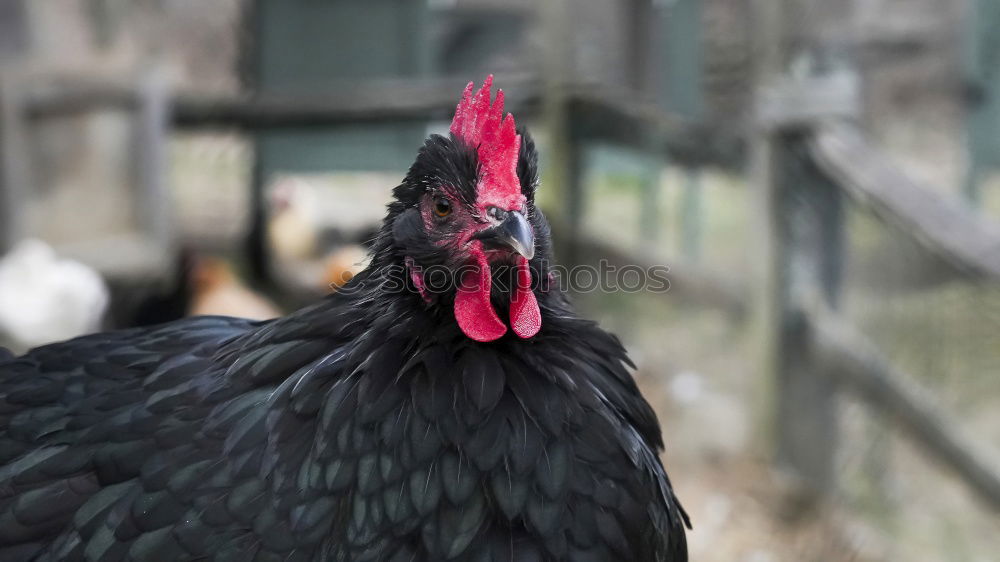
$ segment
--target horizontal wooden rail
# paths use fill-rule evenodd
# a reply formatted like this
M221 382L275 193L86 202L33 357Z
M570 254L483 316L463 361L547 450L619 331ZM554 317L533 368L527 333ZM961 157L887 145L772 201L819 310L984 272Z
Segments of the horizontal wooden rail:
M249 96L218 96L178 95L175 108L175 123L180 127L198 128L213 127L233 127L245 129L323 127L355 123L450 120L454 112L458 97L467 82L453 79L380 80L354 81L319 91ZM505 106L508 111L529 114L537 113L539 104L538 87L533 81L525 79L504 79Z
M595 86L577 86L569 89L567 97L571 131L578 139L599 141L667 154L675 161L694 167L709 165L722 167L741 172L745 156L743 140L732 130L727 134L723 128L683 118L665 111L656 103L624 91Z
M116 82L112 81L104 82L94 80L72 81L59 80L35 85L21 92L27 99L23 100L27 117L35 118L64 115L104 108L133 109L139 106L141 93L137 83Z
M986 454L981 452L976 442L961 430L957 422L936 406L933 399L913 382L913 377L899 370L870 342L836 317L833 313L815 306L805 313L810 327L812 347L817 366L899 425L910 437L939 462L953 471L989 507L1000 512L1000 466L990 462Z
M827 123L818 126L810 139L810 150L818 165L853 197L869 207L884 220L899 227L925 247L943 259L963 270L1000 281L1000 227L968 209L938 194L907 176L853 126L843 123Z
M219 95L178 92L173 97L171 110L174 126L187 129L228 128L251 130L289 128L318 128L349 124L414 121L449 120L454 112L457 96L467 82L451 78L435 79L386 79L348 82L327 88L295 93L248 95ZM720 135L718 130L672 116L656 104L625 91L614 91L596 86L567 85L567 104L577 141L602 141L647 151L652 149L687 165L710 164L730 168L739 167L742 156L742 144L736 137ZM26 89L25 108L29 117L40 118L71 114L103 107L133 108L139 101L139 90L131 83L75 79L51 80ZM496 80L504 86L507 109L526 119L542 113L542 89L534 79L519 76Z
M322 89L283 94L238 95L179 92L174 95L173 110L175 125L182 127L227 127L252 129L280 127L319 127L356 122L449 119L454 109L458 93L465 86L464 82L452 79L418 80L385 79L347 82ZM71 79L54 79L35 83L27 92L26 109L29 116L38 118L69 114L105 107L132 107L138 103L139 91L135 84L127 81L99 81L75 77ZM536 101L538 88L530 80L510 79L508 89L508 108L519 109Z
M584 236L576 243L581 261L585 263L593 263L601 259L616 267L637 266L645 270L655 266L666 266L670 269L666 276L670 284L670 289L662 294L676 302L684 301L711 308L721 310L737 318L745 317L749 306L748 288L735 279L726 279L723 275L696 264L674 259L663 262L637 252L630 252L590 236Z

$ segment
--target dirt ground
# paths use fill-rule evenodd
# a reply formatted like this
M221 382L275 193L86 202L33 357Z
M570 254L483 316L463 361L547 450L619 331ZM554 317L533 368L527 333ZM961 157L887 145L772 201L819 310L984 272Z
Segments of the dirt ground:
M620 335L637 361L639 385L660 416L666 443L664 460L680 498L693 519L694 528L689 534L692 560L750 562L835 561L993 561L1000 546L1000 521L953 476L912 445L890 424L847 397L840 401L842 431L838 457L838 495L816 505L805 502L793 477L772 466L760 406L767 400L761 389L767 385L754 374L752 344L744 324L718 313L670 301L670 296L647 295L583 295L576 297L581 308ZM996 429L995 419L974 425L975 435L986 437L990 428Z

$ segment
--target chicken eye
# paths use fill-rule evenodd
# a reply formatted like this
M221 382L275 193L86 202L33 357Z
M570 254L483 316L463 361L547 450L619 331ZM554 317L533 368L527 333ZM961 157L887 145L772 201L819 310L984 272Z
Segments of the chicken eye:
M442 218L447 216L451 213L452 209L451 202L447 198L441 197L437 197L434 202L434 212L437 216Z

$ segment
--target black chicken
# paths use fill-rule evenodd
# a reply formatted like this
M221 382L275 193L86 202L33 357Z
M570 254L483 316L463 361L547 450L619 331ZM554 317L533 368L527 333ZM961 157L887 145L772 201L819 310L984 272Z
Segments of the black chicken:
M576 316L549 278L549 228L532 201L538 180L534 142L503 113L502 91L491 104L491 77L476 95L467 87L448 136L429 137L395 195L374 246L372 265L337 294L287 317L265 322L203 316L153 327L98 334L36 349L19 358L0 359L0 560L525 561L686 561L684 514L656 453L663 447L656 417L629 375L627 355L616 338Z

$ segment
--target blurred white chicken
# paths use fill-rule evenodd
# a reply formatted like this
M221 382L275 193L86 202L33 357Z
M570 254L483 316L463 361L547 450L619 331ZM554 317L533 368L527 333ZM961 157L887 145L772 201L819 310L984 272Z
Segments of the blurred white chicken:
M270 194L271 215L267 230L270 246L278 260L304 260L314 257L317 249L322 228L320 202L314 190L306 181L292 177L281 179L274 187Z
M59 258L50 246L40 240L28 239L20 242L6 255L0 258L0 343L16 352L22 352L33 347L70 338L99 330L109 302L109 293L106 285L98 273L84 264Z
M195 260L190 276L190 282L193 292L187 312L188 315L213 315L234 316L258 320L272 319L279 316L283 313L273 302L246 286L238 276L229 262L216 257L200 257Z

